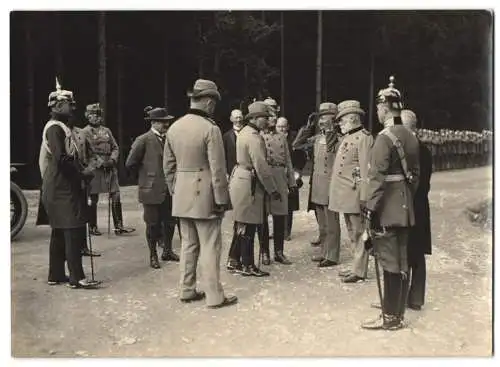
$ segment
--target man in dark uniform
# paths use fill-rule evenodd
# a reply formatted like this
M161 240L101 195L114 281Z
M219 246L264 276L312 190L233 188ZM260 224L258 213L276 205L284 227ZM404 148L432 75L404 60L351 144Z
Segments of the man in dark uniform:
M414 199L414 203L415 225L411 228L408 246L408 259L410 283L409 291L407 301L408 308L415 310L420 310L424 303L425 299L426 271L426 265L425 254L431 254L431 236L430 213L428 194L430 190L430 183L432 172L432 156L428 147L419 140L419 162L420 170L418 187ZM402 124L411 131L415 132L417 121L417 117L413 111L404 109L401 113Z
M285 135L290 153L297 189L289 192L288 199L288 215L286 220L285 233L285 240L290 242L293 220L293 212L299 210L300 199L299 194L299 190L303 185L302 176L302 172L307 162L307 156L305 151L301 149L294 150L292 144L298 134L294 131L290 131L288 121L284 116L277 119L276 127L276 131Z
M223 141L226 160L226 167L228 176L230 175L233 169L236 164L236 143L237 137L244 125L243 120L243 116L241 110L236 109L231 112L230 120L234 126L223 135ZM236 232L236 222L233 225L233 236L230 247L229 254L234 253L239 253L239 249L234 249L238 244ZM232 263L229 256L226 268L228 271L232 272L240 270L233 267L233 261Z
M226 158L226 165L227 173L230 175L236 163L236 139L239 132L243 126L243 116L241 110L236 109L231 112L230 119L233 125L231 129L224 133L223 138L224 149Z
M111 199L112 203L111 208L115 234L119 235L132 232L136 229L130 228L124 228L123 223L122 210L118 180L118 172L117 167L119 152L119 148L114 138L110 129L102 125L103 121L103 111L98 103L87 105L85 115L90 123L82 130L86 134L90 145L90 155L89 160L94 162L93 164L96 168L94 172L94 177L91 182L91 207L90 226L91 234L96 235L102 235L97 226L97 209L98 197L100 193L108 193L108 200Z
M179 261L179 256L172 251L172 241L176 223L176 219L172 215L172 197L168 191L163 169L163 159L165 139L165 134L174 117L169 115L165 109L148 107L146 111L149 115L145 120L151 122L151 129L137 138L133 143L126 162L126 168L134 173L138 173L138 194L139 202L143 204L144 212L144 220L146 224L146 237L150 255L150 266L155 269L160 268L156 247L163 242L163 252L160 258L164 261Z
M375 320L361 324L364 329L379 329L394 330L402 328L408 284L408 274L407 251L410 229L415 223L413 203L419 176L419 154L417 138L402 125L400 114L402 109L402 105L400 92L394 88L392 76L389 87L380 91L377 96L377 116L384 128L377 136L370 154L366 202L362 208L365 232L362 237L366 245L373 244L374 255L383 268L384 287L382 299L382 315Z
M89 160L90 153L89 150L89 143L86 135L81 128L72 125L70 128L74 138L78 152L78 158L79 162L84 169L89 172L95 170L95 167L91 166L96 162ZM37 216L36 225L49 225L49 221L48 216L42 202L42 193L40 190L40 198ZM82 256L91 256L98 257L102 255L95 251L90 251L87 241L87 235L85 229L87 228L82 228L81 238L82 248ZM40 167L41 175L43 178L43 172L46 168L47 162L44 161L44 156L43 152L44 148L42 144L39 163ZM87 215L87 222L90 216ZM86 213L89 214L90 210Z
M57 82L57 90L49 95L49 101L48 105L51 109L51 120L45 125L42 135L42 145L40 153L40 165L42 176L42 202L48 216L49 223L52 229L50 244L48 285L54 285L68 282L69 287L74 289L78 288L91 289L96 288L101 282L86 279L82 264L82 241L84 237L87 218L87 196L86 187L92 175L91 171L83 167L80 161L78 147L72 130L74 106L73 92L62 90ZM65 261L67 262L69 277L65 276Z

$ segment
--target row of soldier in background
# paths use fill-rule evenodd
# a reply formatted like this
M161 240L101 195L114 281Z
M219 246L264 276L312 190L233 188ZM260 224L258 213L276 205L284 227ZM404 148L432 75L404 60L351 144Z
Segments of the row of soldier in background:
M479 132L464 130L458 130L440 129L442 130L417 129L417 136L429 149L432 155L434 171L469 168L487 165L491 163L493 144L493 135L492 131L486 130Z

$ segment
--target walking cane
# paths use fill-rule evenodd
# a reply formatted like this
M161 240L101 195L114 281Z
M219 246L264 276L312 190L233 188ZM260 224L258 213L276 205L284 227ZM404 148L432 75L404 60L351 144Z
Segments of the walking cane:
M380 273L378 259L378 255L373 247L373 242L372 238L370 238L367 232L364 232L362 236L362 241L366 244L369 240L371 243L373 253L375 269L377 284L379 299L382 312L382 316L385 323L385 312L381 284L380 277ZM366 250L366 245L365 248Z
M105 169L105 180L107 184L108 188L108 211L107 222L108 226L107 228L108 238L110 237L111 217L111 207L112 203L111 192L111 171L107 169Z
M385 323L385 314L383 298L381 285L380 276L380 272L379 268L378 257L376 253L374 253L374 259L376 275L378 292L382 312L382 316Z
M91 279L94 283L95 280L94 275L94 262L92 254L93 252L92 247L92 243L90 231L89 221L87 219L86 224L86 237L87 245L89 249L91 256L90 255L91 273ZM89 189L88 185L85 185L85 189L87 198L87 204L89 210L90 208L91 202Z

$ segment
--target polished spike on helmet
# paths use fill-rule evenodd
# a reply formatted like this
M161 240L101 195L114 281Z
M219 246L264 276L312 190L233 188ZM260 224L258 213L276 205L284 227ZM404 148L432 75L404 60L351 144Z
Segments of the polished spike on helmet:
M75 103L74 97L72 91L64 90L62 88L57 77L56 78L56 90L50 93L49 96L48 101L48 105L49 107L53 107L58 101L70 101L71 103Z
M402 97L400 91L395 88L394 87L395 76L390 76L390 82L388 88L382 89L378 92L376 99L376 103L387 103L391 108L399 110L403 109Z

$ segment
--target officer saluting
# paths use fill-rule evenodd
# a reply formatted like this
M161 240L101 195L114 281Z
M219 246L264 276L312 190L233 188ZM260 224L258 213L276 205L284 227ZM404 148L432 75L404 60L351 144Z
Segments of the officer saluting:
M365 230L363 238L368 249L372 243L377 266L379 260L383 269L384 286L383 297L377 272L377 282L381 299L382 316L361 326L366 329L377 329L396 330L402 328L408 284L407 248L410 228L415 224L413 198L418 185L419 171L419 151L417 138L403 126L400 115L403 107L400 92L394 88L394 77L391 77L389 87L380 91L377 96L377 116L384 129L377 135L370 155L366 203L362 208Z
M111 208L115 230L116 235L133 232L136 229L123 227L122 210L118 181L118 174L117 165L119 153L119 148L114 138L110 129L102 125L103 121L103 111L98 102L87 106L85 115L89 123L82 131L86 134L90 145L90 160L96 168L93 172L94 176L90 184L91 213L90 218L90 230L92 235L101 235L97 226L97 212L98 194L107 192L112 202Z

